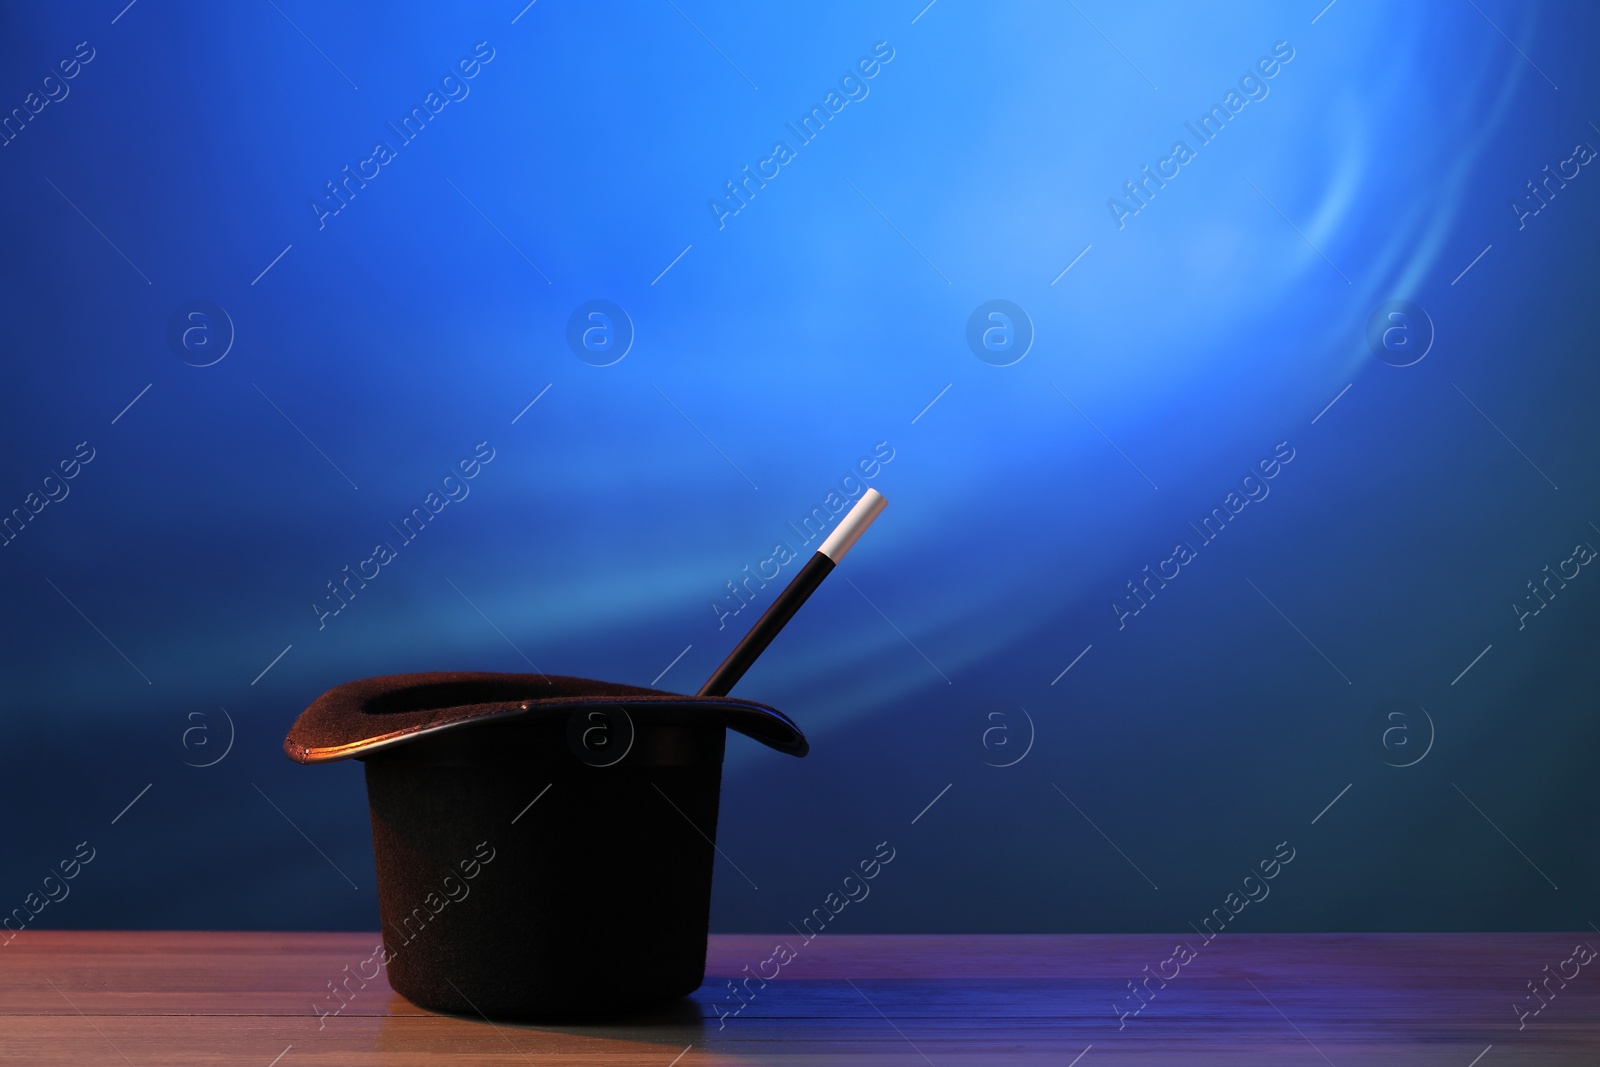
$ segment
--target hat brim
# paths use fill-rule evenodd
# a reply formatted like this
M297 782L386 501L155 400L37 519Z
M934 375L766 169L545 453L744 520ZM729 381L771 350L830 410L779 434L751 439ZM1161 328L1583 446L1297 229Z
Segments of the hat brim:
M290 759L307 764L357 758L433 735L483 722L514 719L559 720L582 708L621 709L640 717L641 725L718 722L774 749L799 757L810 749L801 731L786 715L766 705L730 697L700 697L567 676L481 672L424 672L375 677L342 684L322 694L296 719L283 745Z

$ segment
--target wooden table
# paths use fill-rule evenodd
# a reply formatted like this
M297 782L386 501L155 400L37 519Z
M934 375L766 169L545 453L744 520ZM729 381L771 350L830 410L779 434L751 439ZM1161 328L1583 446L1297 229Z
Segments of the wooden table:
M326 984L372 955L376 933L26 931L0 948L0 1063L38 1065L255 1065L620 1064L659 1067L754 1063L1152 1065L1434 1065L1450 1067L1600 1063L1600 962L1565 965L1578 941L1600 945L1596 934L1223 935L1207 946L1193 935L823 936L806 946L738 1015L718 1020L731 1001L725 981L768 958L780 936L713 935L706 986L672 1009L607 1025L522 1025L434 1014L414 1007L389 989L381 974L333 1016ZM1117 1018L1133 1004L1127 983L1144 977L1144 967L1177 975L1136 1015ZM1512 1003L1534 1006L1526 982L1578 969L1521 1028ZM1200 947L1188 964L1166 963L1179 939Z

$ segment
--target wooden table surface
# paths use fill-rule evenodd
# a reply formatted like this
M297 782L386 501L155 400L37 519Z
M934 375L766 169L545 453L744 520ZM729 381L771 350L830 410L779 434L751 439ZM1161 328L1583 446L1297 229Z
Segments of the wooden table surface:
M374 933L28 931L0 947L0 1063L39 1065L257 1065L616 1064L660 1067L755 1063L1147 1065L1434 1065L1450 1067L1600 1063L1600 962L1572 964L1576 943L1600 945L1596 934L1223 935L1207 946L1191 935L822 936L809 944L736 1016L718 1019L731 1000L725 981L769 957L777 941L800 942L794 935L713 935L705 987L669 1010L601 1025L527 1025L435 1014L415 1007L391 991L380 974L333 1016L327 984L372 956ZM1134 1017L1128 983L1143 977L1145 966L1178 974ZM1544 1008L1520 1021L1514 1003L1532 1009L1528 982L1542 983ZM1187 965L1165 964L1180 939L1200 948Z

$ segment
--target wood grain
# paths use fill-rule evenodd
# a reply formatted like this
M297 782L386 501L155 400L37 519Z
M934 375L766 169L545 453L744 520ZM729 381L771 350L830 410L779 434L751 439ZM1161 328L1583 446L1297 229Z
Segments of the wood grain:
M374 933L29 931L0 948L0 1063L40 1065L260 1065L613 1064L657 1067L761 1063L1005 1064L1150 1065L1290 1064L1475 1066L1600 1064L1600 960L1580 971L1520 1031L1512 1003L1532 1004L1526 985L1570 957L1576 942L1600 944L1600 937L1578 933L1221 936L1208 946L1183 935L874 936L713 935L706 984L695 996L659 1013L585 1025L528 1025L428 1013L393 993L379 974L336 1015L318 1017L330 981L373 954ZM1131 1002L1127 984L1172 955L1174 941L1198 944L1199 954L1135 1016L1117 1018ZM766 961L779 941L794 945L799 954L736 1015L725 982Z

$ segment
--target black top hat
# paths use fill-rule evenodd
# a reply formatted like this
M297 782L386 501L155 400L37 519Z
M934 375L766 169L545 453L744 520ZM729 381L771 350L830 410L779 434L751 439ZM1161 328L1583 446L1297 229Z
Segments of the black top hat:
M659 1004L691 992L703 982L724 740L729 727L784 753L805 756L808 743L790 718L765 705L730 697L688 696L574 677L470 672L387 675L343 684L323 694L300 715L284 742L286 754L302 764L357 758L365 764L384 945L359 978L373 978L383 964L391 987L418 1005L438 1010L517 1018L616 1014ZM318 1013L342 1011L344 996L335 987Z

